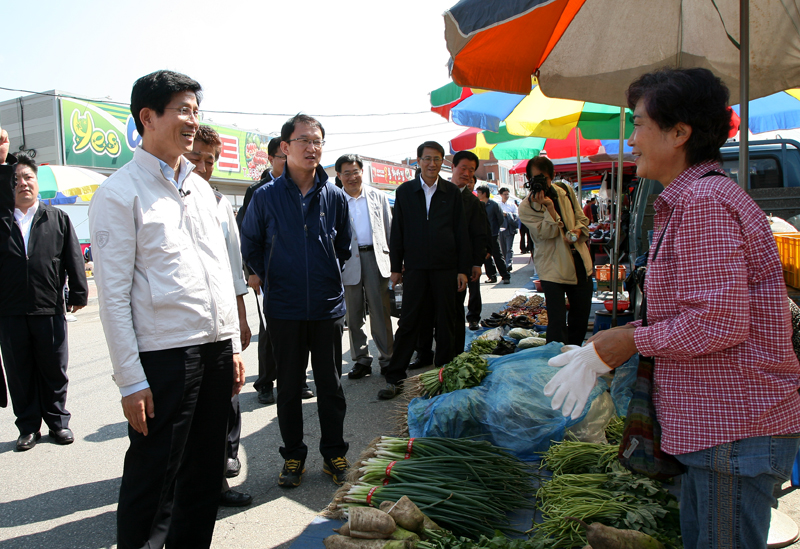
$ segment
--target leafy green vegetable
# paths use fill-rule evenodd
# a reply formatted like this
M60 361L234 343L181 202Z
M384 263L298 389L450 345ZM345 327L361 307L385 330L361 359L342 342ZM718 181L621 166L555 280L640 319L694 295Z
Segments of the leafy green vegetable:
M471 352L460 354L442 368L428 371L420 374L419 379L423 387L423 396L432 396L457 390L477 386L489 372L487 360L478 355Z
M490 354L496 345L496 342L491 340L486 340L476 339L472 341L470 348L470 353L479 354Z

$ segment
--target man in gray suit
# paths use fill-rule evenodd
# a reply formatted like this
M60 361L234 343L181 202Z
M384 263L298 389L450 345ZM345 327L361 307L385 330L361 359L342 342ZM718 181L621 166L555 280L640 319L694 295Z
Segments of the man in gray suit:
M356 364L348 375L349 379L359 379L372 373L372 357L369 353L366 335L364 331L365 301L369 308L371 332L379 353L379 363L382 373L388 366L392 355L393 341L388 287L390 272L389 249L388 244L392 216L386 194L362 184L363 161L358 155L345 154L336 161L335 168L338 178L343 182L343 190L347 193L352 235L351 249L353 255L346 261L343 273L343 283L345 291L346 317L351 346L351 358Z

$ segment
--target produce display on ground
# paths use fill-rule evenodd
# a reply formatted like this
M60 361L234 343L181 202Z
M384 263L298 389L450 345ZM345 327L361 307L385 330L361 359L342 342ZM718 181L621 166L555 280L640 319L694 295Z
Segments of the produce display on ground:
M541 295L535 295L528 297L518 295L513 298L507 303L505 308L499 312L493 313L488 317L481 320L481 325L486 328L492 328L502 326L525 328L531 328L536 325L541 326L546 326L545 300Z
M507 512L520 509L532 509L533 473L527 465L504 450L486 442L468 439L380 437L351 470L350 481L334 497L334 509L347 510L359 506L379 506L386 501L396 501L406 495L428 516L439 525L457 534L472 537L491 535L496 531L507 533L519 533L512 528Z
M425 372L419 375L419 381L423 387L421 396L428 397L461 389L475 387L484 379L489 372L488 367L488 362L478 354L472 351L460 354L443 367Z

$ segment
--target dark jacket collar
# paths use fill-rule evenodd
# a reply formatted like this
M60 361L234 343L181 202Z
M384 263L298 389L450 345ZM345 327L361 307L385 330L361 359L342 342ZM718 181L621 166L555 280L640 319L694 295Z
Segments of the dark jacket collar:
M330 178L321 165L318 165L315 171L315 182L309 194L313 194L324 188ZM291 178L289 171L288 166L284 166L283 174L275 180L273 184L277 187L290 188L290 187L297 189L296 185Z

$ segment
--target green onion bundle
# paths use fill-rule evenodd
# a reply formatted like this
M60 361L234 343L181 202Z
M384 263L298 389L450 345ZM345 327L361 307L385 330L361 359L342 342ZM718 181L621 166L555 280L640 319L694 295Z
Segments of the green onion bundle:
M493 351L496 346L497 342L492 340L484 340L475 338L477 339L472 341L469 352L475 354L489 354Z
M514 532L506 515L508 511L524 508L532 508L532 475L525 463L487 442L468 439L383 437L376 445L375 457L365 460L359 470L360 477L343 498L344 503L378 506L382 501L395 501L406 494L423 512L440 525L458 534L474 538L482 535L493 536L493 531Z
M548 450L542 456L541 467L545 467L550 470L556 475L564 474L597 473L603 473L609 470L612 463L617 462L619 445L601 444L568 440L554 442Z
M488 367L488 362L477 354L471 352L460 354L442 368L430 370L419 375L419 380L423 387L423 396L432 396L461 389L475 387L484 379L489 372Z

